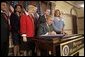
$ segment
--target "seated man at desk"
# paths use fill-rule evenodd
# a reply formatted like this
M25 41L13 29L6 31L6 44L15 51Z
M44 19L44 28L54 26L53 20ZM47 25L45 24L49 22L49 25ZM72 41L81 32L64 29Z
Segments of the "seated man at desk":
M52 26L53 19L51 15L48 15L46 18L46 22L39 25L38 31L37 35L38 34L37 36L44 35L55 35L57 33L55 32L54 31L54 30ZM43 49L41 47L41 54L42 56L46 56L49 55L49 51L48 53L47 48ZM43 45L43 47L44 47L44 46Z
M38 29L38 36L41 35L55 35L57 33L55 33L52 25L53 19L51 15L48 15L46 18L46 22L41 24L40 25Z

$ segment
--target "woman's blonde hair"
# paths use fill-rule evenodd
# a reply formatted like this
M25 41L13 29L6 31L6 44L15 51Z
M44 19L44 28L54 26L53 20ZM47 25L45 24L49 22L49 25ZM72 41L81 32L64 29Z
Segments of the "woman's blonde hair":
M32 5L28 5L26 9L28 11L33 10L33 12L36 8L36 7Z

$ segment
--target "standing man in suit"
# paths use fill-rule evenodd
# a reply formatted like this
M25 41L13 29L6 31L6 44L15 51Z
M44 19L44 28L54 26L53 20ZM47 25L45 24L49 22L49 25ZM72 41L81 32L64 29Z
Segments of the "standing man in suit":
M1 2L1 55L4 56L8 56L8 53L9 49L8 51L9 47L9 30L8 17L8 13L7 15L8 11L8 6L7 2Z
M47 22L46 21L46 16L50 15L50 9L46 9L44 13L44 14L39 16L39 21L38 19L39 24Z

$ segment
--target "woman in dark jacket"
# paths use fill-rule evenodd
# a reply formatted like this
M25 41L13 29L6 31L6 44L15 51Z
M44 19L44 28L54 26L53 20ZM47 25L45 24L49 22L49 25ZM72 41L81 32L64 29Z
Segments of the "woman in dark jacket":
M19 56L19 48L20 36L19 32L20 28L20 18L22 10L22 6L21 5L17 5L16 4L14 13L11 14L10 20L11 28L12 36L14 47L14 55L15 57L18 53Z

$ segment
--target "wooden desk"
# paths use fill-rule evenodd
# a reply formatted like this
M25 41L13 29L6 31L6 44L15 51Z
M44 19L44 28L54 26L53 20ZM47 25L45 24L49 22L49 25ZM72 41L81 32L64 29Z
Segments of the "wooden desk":
M47 55L44 56L49 56L49 55L52 55L52 56L68 56L80 49L81 48L84 47L84 36L82 34L66 35L66 36L60 34L59 35L48 35L48 36L44 36L44 35L40 36L35 39L34 39L36 44L36 49L41 51L40 52L43 52L41 50L47 50ZM79 45L82 46L76 50L78 50L70 51L72 50L75 48ZM80 44L77 44L79 40L81 43ZM67 48L67 50L65 49L65 51L62 49ZM71 49L71 50L68 50L68 49ZM69 44L71 44L71 46ZM77 45L75 45L76 43ZM68 47L66 47L67 45ZM64 54L65 52L66 54ZM77 42L77 43L76 42ZM74 45L75 45L75 46ZM67 52L67 53L66 52Z

